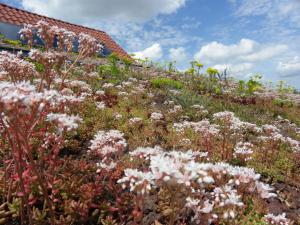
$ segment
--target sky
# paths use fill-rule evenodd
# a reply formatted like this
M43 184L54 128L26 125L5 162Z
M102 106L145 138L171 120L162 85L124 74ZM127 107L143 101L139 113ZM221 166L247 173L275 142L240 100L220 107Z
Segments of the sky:
M265 81L277 82L283 80L300 90L300 0L83 0L0 0L1 2L37 13L74 23L106 31L129 53L133 53L140 58L148 58L156 62L164 63L170 61L176 61L177 68L181 70L187 69L191 60L198 60L208 67L213 67L221 71L226 68L230 74L238 79L247 79L252 75L258 73L262 74Z

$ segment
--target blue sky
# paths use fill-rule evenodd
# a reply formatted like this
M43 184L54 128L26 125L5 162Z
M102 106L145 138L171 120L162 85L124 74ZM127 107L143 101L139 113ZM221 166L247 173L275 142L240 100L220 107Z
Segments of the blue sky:
M176 60L178 68L182 70L188 68L190 60L198 59L207 66L213 66L220 70L227 68L232 75L238 79L244 79L255 73L262 73L266 81L272 81L285 80L290 84L300 89L300 0L88 0L84 1L78 0L1 0L1 1L27 10L106 31L114 37L123 48L141 58L147 57L155 61L162 62Z

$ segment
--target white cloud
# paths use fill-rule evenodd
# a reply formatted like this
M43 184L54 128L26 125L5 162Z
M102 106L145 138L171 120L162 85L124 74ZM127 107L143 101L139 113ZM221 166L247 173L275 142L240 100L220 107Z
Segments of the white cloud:
M176 61L178 63L182 63L186 61L187 60L187 56L185 48L181 47L177 48L171 48L169 51L169 57L172 61Z
M238 64L219 64L212 66L212 67L216 69L220 72L225 71L223 70L227 69L227 71L236 75L240 75L238 74L248 72L255 66L253 64L249 63L240 63Z
M277 44L271 45L261 44L253 40L247 39L241 39L239 43L235 44L227 45L217 42L212 42L205 45L201 47L199 51L195 54L194 58L201 61L205 63L213 64L227 64L231 62L241 62L245 63L254 62L259 62L270 59L283 53L288 50L288 45L283 45Z
M241 57L246 61L252 61L252 62L265 60L268 59L269 59L284 52L288 49L288 46L286 45L274 45L276 46L271 46L263 48L260 50L251 54Z
M235 14L239 16L253 16L262 15L268 13L272 7L272 0L243 0L241 1L229 1L232 3L238 5Z
M97 19L99 20L104 19L111 19L121 21L127 21L142 22L151 19L160 14L170 14L176 12L177 10L185 5L186 0L85 0L87 1L79 0L22 0L22 4L25 9L38 13L44 14L49 16L66 20L73 22L80 22L78 23L93 21Z
M242 39L237 43L227 45L217 42L212 42L205 45L201 47L199 51L195 54L194 58L202 62L207 66L211 66L223 72L225 68L232 75L237 76L241 78L246 76L254 70L262 73L266 72L266 68L273 64L273 61L284 55L288 53L288 46L280 44L272 43L260 43L250 39Z
M147 58L154 61L161 59L163 55L163 51L160 44L156 43L151 46L143 50L144 51L134 52L134 57L140 59L145 59Z
M294 27L295 25L300 26L300 13L299 15L300 7L300 0L239 0L241 1L233 0L227 0L235 6L235 15L240 17L243 16L266 16L266 21L270 22L268 24L272 26L278 25L282 22L287 22L292 23Z
M199 60L203 60L205 62L213 62L217 61L224 60L230 57L236 57L238 56L247 54L252 52L255 46L255 41L248 39L241 39L239 43L238 44L226 45L223 44L218 42L213 42L209 43L206 45L202 46L200 50L195 55L195 59Z
M281 75L286 76L300 76L300 58L299 56L295 56L293 59L287 62L279 62L277 68L277 70Z

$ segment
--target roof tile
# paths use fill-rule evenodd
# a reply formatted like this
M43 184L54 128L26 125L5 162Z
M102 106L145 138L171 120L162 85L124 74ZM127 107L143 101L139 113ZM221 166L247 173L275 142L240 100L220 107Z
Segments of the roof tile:
M17 25L30 23L29 24L37 23L37 21L42 19L53 25L60 26L60 27L69 29L69 30L78 34L81 32L87 33L94 37L98 39L107 47L113 52L117 54L122 57L130 57L126 52L126 51L121 48L108 34L102 31L97 30L66 22L52 18L47 17L33 13L28 12L20 9L17 9L2 3L0 3L0 22L8 23Z

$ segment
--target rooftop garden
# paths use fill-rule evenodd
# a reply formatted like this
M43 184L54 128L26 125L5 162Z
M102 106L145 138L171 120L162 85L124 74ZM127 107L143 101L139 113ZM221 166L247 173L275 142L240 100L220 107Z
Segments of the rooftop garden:
M184 72L177 71L172 62L163 69L144 61L145 66L137 66L132 58L121 59L113 53L104 64L98 63L96 54L102 49L97 40L85 34L76 35L66 30L51 26L42 20L34 26L26 26L20 32L31 48L33 35L37 35L44 41L45 49L32 48L28 56L0 51L0 224L94 224L113 225L118 224L147 225L222 224L235 225L270 224L283 225L300 224L300 206L300 95L292 88L281 82L276 86L271 87L263 83L259 73L245 81L238 81L213 68L204 71L201 62L193 61L189 70ZM72 54L74 37L79 38L78 54ZM58 47L53 49L54 37L58 37Z

